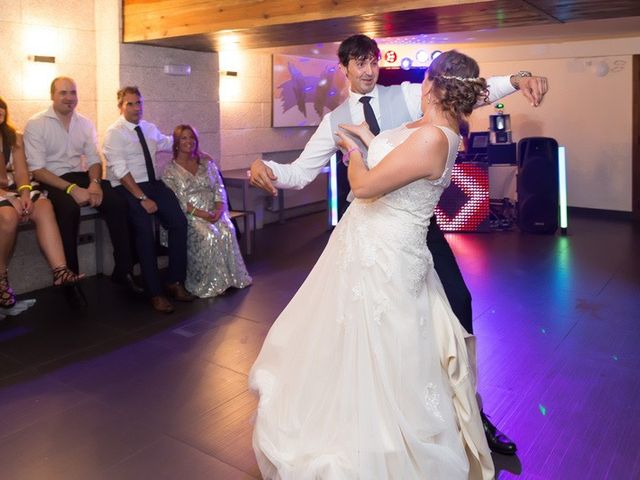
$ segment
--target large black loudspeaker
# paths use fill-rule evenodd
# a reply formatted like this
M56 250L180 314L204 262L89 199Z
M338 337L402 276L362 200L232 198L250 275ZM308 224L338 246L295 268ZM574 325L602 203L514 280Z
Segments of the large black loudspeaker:
M558 153L558 144L555 139L543 137L529 137L518 141L518 169L517 184L518 206L518 226L524 232L552 234L558 229L559 202Z

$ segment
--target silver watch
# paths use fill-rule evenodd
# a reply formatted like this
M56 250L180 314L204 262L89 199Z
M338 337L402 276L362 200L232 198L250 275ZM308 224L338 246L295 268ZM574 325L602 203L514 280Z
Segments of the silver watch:
M142 194L142 195L138 197L138 198L139 201L143 201L149 198L144 194Z

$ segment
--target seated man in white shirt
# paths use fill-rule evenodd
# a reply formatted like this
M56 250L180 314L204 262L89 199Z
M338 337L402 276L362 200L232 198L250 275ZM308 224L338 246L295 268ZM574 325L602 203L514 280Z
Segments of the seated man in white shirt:
M111 183L115 190L127 203L146 292L155 310L164 313L171 313L175 308L163 294L157 263L154 229L154 213L168 233L169 266L167 276L168 283L165 288L167 294L176 300L188 302L196 298L183 287L186 276L187 254L187 221L174 194L158 177L155 170L156 151L171 151L174 137L163 135L154 124L142 120L143 112L143 98L138 88L133 85L119 89L117 96L121 117L107 130L103 147Z
M28 120L24 134L25 150L29 169L46 190L54 208L62 239L68 267L77 273L79 268L77 249L80 214L80 207L88 205L100 211L107 224L113 247L115 265L111 279L136 293L142 293L142 289L135 283L131 274L133 264L128 224L126 217L126 204L113 190L108 182L102 180L102 165L97 148L95 127L89 119L76 112L78 101L77 87L72 78L58 77L51 82L52 105L48 110L38 113Z

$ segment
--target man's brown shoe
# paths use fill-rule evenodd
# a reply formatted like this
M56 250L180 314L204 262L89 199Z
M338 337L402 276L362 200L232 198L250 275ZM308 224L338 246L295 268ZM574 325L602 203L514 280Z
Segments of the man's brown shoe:
M172 298L178 301L183 302L192 302L196 297L188 292L180 282L177 282L172 284L167 285L166 290L167 294Z
M168 314L174 312L174 307L165 296L160 295L154 296L150 299L153 309L160 313L164 313Z

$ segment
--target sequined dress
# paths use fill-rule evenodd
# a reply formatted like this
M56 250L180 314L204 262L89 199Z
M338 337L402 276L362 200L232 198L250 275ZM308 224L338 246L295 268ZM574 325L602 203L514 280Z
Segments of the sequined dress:
M212 297L220 294L230 287L243 288L251 284L252 280L248 273L238 245L234 227L226 210L218 221L213 224L203 219L188 214L187 264L186 289L199 297ZM218 169L213 161L202 161L194 175L172 160L166 168L162 178L166 185L173 190L185 214L188 203L202 210L214 210L216 202L222 202L226 205L226 193Z
M451 130L441 127L449 141L449 154L444 174L439 180L419 180L374 200L354 200L336 227L322 255L297 293L275 322L249 375L250 387L260 395L253 436L253 447L263 478L289 480L415 480L493 479L493 465L482 427L475 395L474 343L451 310L425 242L429 221L444 188L448 185L460 138ZM368 163L372 167L413 132L404 126L379 134L370 145Z

